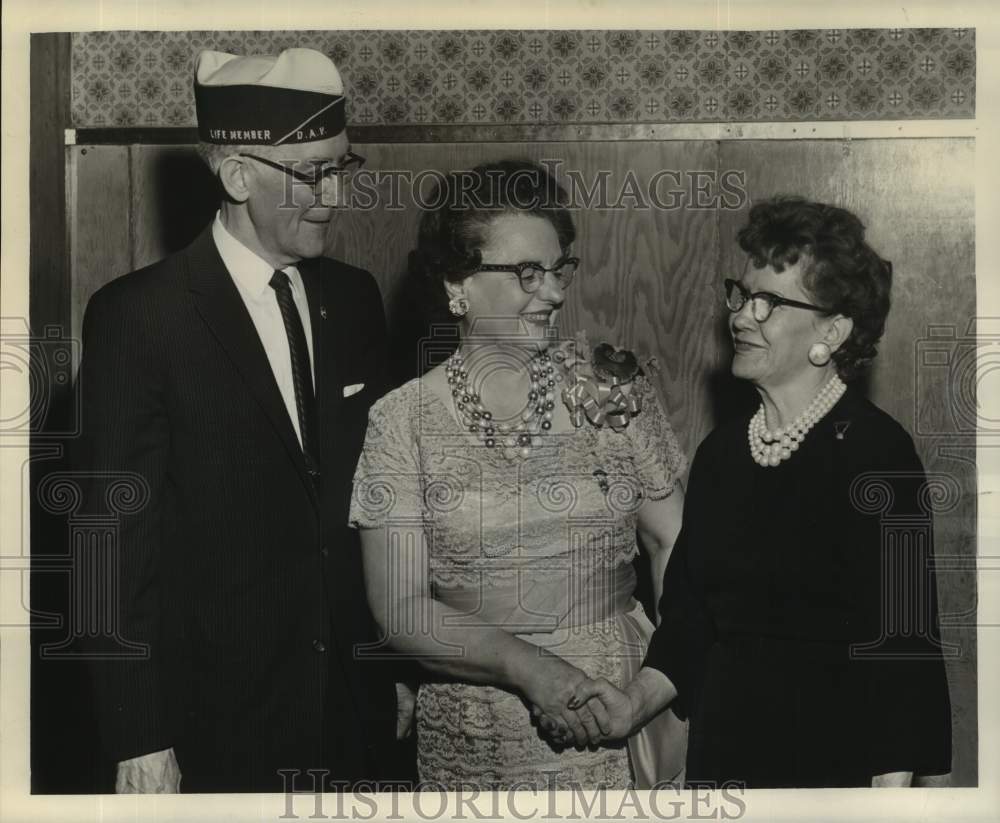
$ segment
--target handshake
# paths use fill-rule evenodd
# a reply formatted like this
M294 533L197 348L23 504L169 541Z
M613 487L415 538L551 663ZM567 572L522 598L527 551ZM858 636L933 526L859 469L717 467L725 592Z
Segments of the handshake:
M550 690L546 693L535 687L533 696L529 694L532 717L549 741L559 747L575 746L580 747L591 746L628 737L638 724L640 713L627 689L623 691L604 678L589 678L581 671L563 662L566 667L574 671L570 676L564 669L556 682L549 681Z

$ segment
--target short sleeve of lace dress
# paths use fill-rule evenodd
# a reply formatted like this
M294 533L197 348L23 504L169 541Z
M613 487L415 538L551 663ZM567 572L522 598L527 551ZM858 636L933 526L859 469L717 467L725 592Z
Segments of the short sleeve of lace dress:
M632 444L634 465L645 495L649 499L663 499L671 494L677 481L687 469L687 459L677 439L658 394L648 377L642 375L635 379L633 389L641 399L642 411L632 419L626 433Z
M417 405L406 385L379 399L370 409L365 441L355 473L348 524L355 528L381 528L392 520L413 522L422 518L422 484L419 470L417 445L414 433Z

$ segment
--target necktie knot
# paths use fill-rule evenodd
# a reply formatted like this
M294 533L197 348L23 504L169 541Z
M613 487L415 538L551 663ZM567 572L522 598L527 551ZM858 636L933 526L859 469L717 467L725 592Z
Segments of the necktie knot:
M268 284L276 291L282 291L290 288L290 281L288 276L283 270L275 270Z

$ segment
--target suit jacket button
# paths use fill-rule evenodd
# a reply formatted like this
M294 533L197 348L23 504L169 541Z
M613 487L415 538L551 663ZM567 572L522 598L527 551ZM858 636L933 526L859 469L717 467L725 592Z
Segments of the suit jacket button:
M319 653L322 653L326 651L326 645L322 640L316 639L312 643L314 650Z
M328 547L324 546L323 546L320 551L321 556L326 557L328 557L329 553L329 551Z

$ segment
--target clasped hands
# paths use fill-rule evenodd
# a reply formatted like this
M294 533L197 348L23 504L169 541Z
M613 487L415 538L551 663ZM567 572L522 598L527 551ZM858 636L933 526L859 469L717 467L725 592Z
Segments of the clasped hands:
M556 666L544 666L527 691L532 716L546 737L556 746L595 746L601 743L626 738L636 725L637 711L630 696L603 677L591 678L563 660Z

